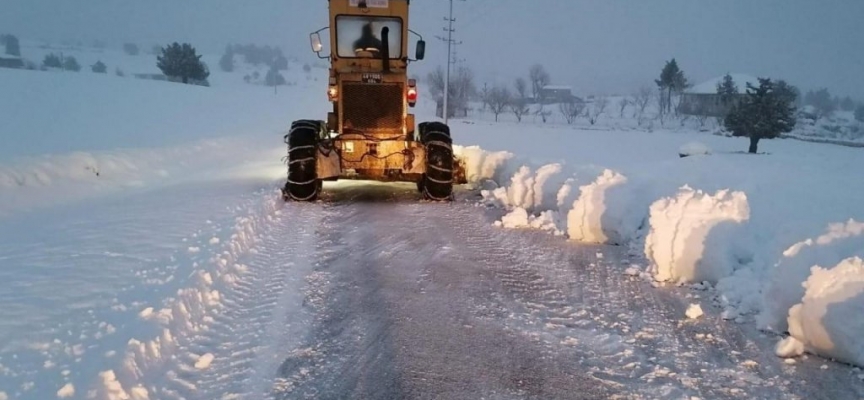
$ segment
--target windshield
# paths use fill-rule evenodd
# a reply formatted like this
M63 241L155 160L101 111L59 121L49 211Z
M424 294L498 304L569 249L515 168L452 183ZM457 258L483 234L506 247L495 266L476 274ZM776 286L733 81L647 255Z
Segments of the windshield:
M385 27L389 28L389 54L391 59L397 59L402 58L402 19L383 17L348 16L338 16L336 25L337 41L337 55L342 58L363 57L379 57L382 49L382 29Z

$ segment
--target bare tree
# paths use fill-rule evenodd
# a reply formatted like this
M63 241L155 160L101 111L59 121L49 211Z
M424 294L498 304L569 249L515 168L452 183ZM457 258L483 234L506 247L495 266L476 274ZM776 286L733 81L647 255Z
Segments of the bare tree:
M642 86L633 96L633 100L635 107L635 111L634 116L641 120L649 103L650 103L653 91L650 87Z
M551 115L552 111L546 109L544 104L540 103L534 113L535 119L536 122L536 117L540 117L543 123L546 123L548 119Z
M527 83L526 83L525 79L520 77L515 80L515 87L516 93L517 98L527 99L528 95L527 91L528 91Z
M482 104L482 110L485 114L486 109L489 107L489 91L488 84L484 83L483 87L479 92L479 96L481 100Z
M626 108L632 104L631 100L628 96L624 96L619 102L618 104L620 113L619 117L623 119Z
M448 115L454 115L456 110L467 110L468 104L472 96L476 95L476 90L473 71L463 65L454 71L451 75L448 97ZM430 94L436 101L439 105L443 103L445 79L445 75L443 68L439 67L427 76L427 81L429 85Z
M495 117L495 121L497 122L500 114L512 103L512 94L508 88L500 86L494 86L489 92L489 106Z
M571 98L566 101L559 104L559 111L565 119L568 124L572 124L578 117L582 115L585 105L583 101L573 98Z
M541 64L535 64L530 68L529 77L531 83L532 95L535 101L542 104L542 89L551 82L551 77Z
M518 122L521 122L523 117L530 112L530 108L528 107L528 103L527 99L523 98L514 97L509 104L509 108L516 118Z
M602 114L604 114L609 102L605 95L596 97L592 106L587 113L588 120L591 125L594 125Z
M662 125L660 126L665 126L665 122L667 113L663 111L667 106L668 102L667 101L666 95L663 90L657 92L652 94L652 98L657 102L658 108L658 112L657 117Z
M528 87L526 81L521 77L516 79L515 84L515 94L511 100L509 108L516 118L518 122L521 122L524 115L528 114L530 111L528 104Z

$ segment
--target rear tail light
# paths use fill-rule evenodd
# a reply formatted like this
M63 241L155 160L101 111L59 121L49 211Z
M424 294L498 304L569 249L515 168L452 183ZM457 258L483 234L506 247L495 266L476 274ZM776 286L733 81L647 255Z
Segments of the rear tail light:
M410 107L414 107L416 104L418 96L418 91L416 87L416 80L410 79L408 82L408 87L406 95L407 102Z
M328 89L328 93L327 91L329 101L333 102L337 101L338 97L338 90L336 86L330 86Z

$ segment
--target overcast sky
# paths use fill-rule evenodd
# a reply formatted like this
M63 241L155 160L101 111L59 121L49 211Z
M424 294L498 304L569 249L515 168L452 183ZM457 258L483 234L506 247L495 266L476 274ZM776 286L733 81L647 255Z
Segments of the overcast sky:
M578 94L631 92L639 86L652 84L666 60L675 57L694 84L728 72L783 78L803 88L827 87L835 94L864 98L864 0L455 0L456 38L464 43L457 47L458 57L474 69L480 85L486 82L510 83L517 75L525 75L530 64L541 62L551 73L555 84L572 85ZM113 44L131 41L146 45L187 40L207 52L220 52L228 42L275 44L303 59L316 60L308 48L308 33L326 25L326 0L2 0L0 31L17 34L23 39L90 43L96 39ZM444 44L433 37L443 33L448 0L412 0L412 28L428 38L427 60L413 72L423 73L445 62Z

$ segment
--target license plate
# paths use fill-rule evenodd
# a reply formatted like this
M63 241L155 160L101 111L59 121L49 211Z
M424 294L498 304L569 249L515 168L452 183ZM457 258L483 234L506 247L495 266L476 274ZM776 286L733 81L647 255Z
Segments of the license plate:
M377 73L364 73L362 76L362 82L365 83L373 84L382 83L383 79L382 75Z
M374 8L387 8L389 1L387 0L350 0L349 4L353 7L359 7L361 2L366 4L367 7Z

